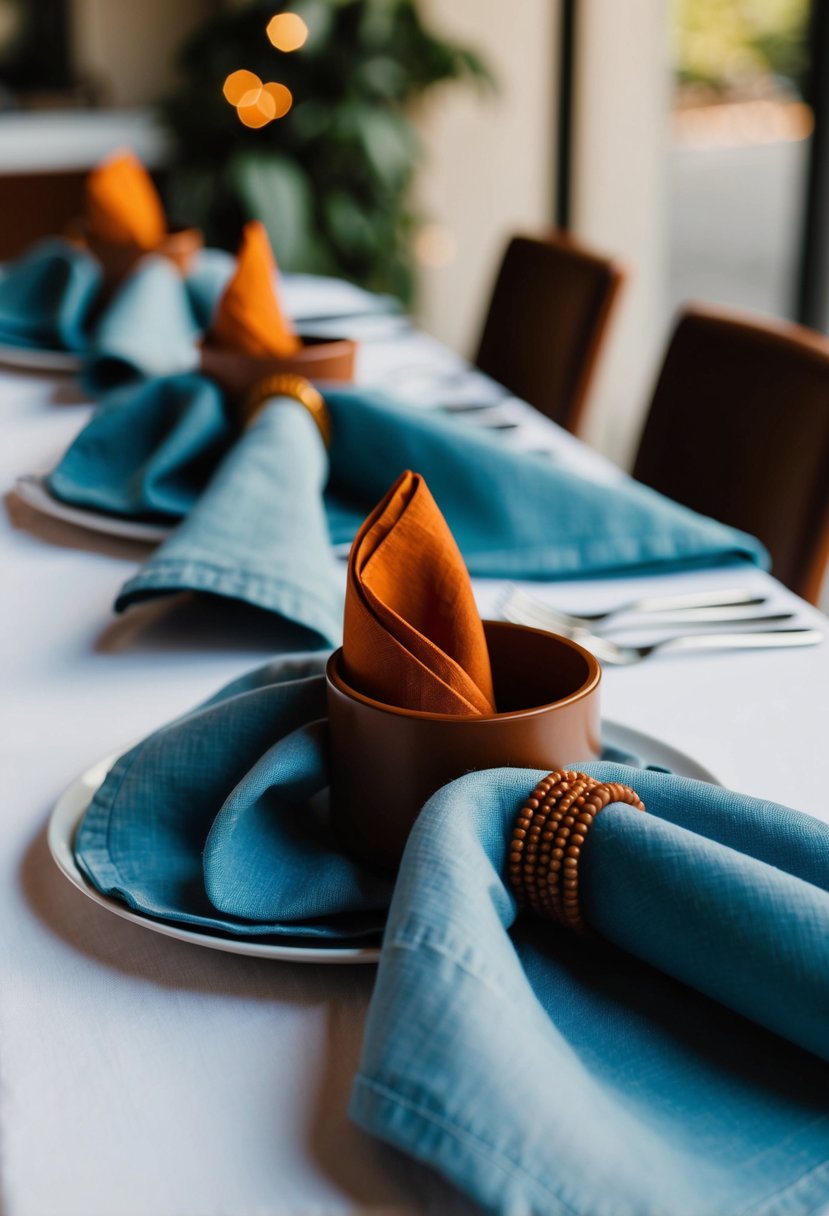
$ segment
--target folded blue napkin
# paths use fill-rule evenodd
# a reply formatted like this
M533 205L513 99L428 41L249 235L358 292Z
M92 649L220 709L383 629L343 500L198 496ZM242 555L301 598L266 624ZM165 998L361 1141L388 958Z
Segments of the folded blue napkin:
M325 390L334 428L326 506L332 542L349 542L366 513L404 469L410 468L424 474L473 575L552 579L719 565L741 560L766 563L766 553L756 539L695 514L631 480L599 485L540 456L513 450L495 435L474 429L451 417L402 405L374 392L355 389ZM181 514L186 514L198 499L214 466L216 447L230 442L225 421L214 412L206 416L197 382L190 378L173 386L163 380L103 406L68 451L49 480L52 492L66 502L98 509L103 500L114 514L151 519L176 518L168 499L162 500L155 491L155 452L162 451L165 474L170 477L170 452L178 452ZM164 402L171 391L181 398L182 408L169 415ZM193 395L192 417L184 402L188 391Z
M645 802L647 815L616 804L597 816L581 859L580 897L586 920L601 935L586 940L518 911L506 878L509 833L520 806L543 773L534 770L500 769L467 774L428 801L407 844L391 902L350 1115L366 1130L434 1167L491 1212L605 1216L795 1216L827 1210L829 1190L829 826L783 807L669 774L599 762L579 766L600 780L631 783ZM93 799L78 832L75 855L97 888L148 914L226 933L353 945L373 940L385 918L391 884L340 854L326 820L325 694L316 659L263 668L227 688L200 709L155 734L120 760Z
M278 399L262 411L229 450L187 518L122 589L115 604L117 612L147 598L188 590L250 603L313 632L329 646L340 642L343 616L343 581L330 545L322 494L328 473L326 449L316 425L308 411L294 399ZM213 409L213 400L204 403L205 413Z
M185 285L195 320L200 330L205 331L209 328L217 303L235 268L236 260L233 255L223 250L214 248L205 248L199 252L185 280Z
M0 344L36 349L82 352L88 344L90 317L101 287L101 270L99 264L85 252L61 239L49 239L38 243L18 259L0 268Z
M118 761L84 817L75 842L77 861L98 889L123 899L131 908L149 915L234 935L328 939L356 944L379 939L391 892L389 878L370 875L338 851L323 808L312 801L326 786L324 658L312 656L273 663L233 683L200 709L151 736ZM255 856L248 853L252 823L258 823L263 833ZM325 873L323 892L318 878Z
M149 256L141 260L134 272L123 281L98 317L93 316L102 290L102 270L97 260L84 250L56 237L38 243L17 260L0 267L0 343L29 348L78 352L89 356L83 375L90 389L97 393L134 378L158 376L190 370L196 363L195 340L207 327L236 260L221 249L202 250L185 280L165 258Z
M158 378L191 371L198 363L197 341L209 327L219 299L235 268L236 258L220 249L203 249L185 279L165 257L148 255L119 287L94 329L84 381L96 395L140 378ZM311 276L288 276L287 295L301 305L324 291L330 296L334 280L316 280ZM362 297L376 302L377 311L389 311L388 299L374 297L348 285L339 285L351 289L340 293L352 309Z
M237 437L239 429L230 423L219 388L207 379L191 374L133 384L110 393L89 424L82 430L47 481L55 497L103 513L161 523L178 523L192 508L195 501L193 486L205 486Z
M479 431L452 417L395 403L378 393L339 390L325 393L334 428L331 458L329 517L333 543L351 540L367 510L383 495L395 477L407 467L423 473L471 571L474 576L555 579L713 566L744 560L763 564L768 558L758 540L690 511L626 477L615 484L596 484L542 456L510 449L496 434Z
M151 255L141 259L132 273L119 285L95 327L83 375L84 384L96 395L140 377L155 378L193 370L197 365L200 330L185 283L176 268L164 257Z

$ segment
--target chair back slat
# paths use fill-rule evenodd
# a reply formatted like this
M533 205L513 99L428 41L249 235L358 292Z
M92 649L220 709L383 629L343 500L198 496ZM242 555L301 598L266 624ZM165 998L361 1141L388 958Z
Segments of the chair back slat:
M624 273L613 261L588 251L562 235L544 239L516 236L509 242L497 276L476 359L476 366L571 432L578 431L590 385Z
M816 601L829 545L829 340L802 327L771 320L742 318L720 310L694 306L683 312L670 341L641 438L633 476L686 506L757 536L769 548L775 576L805 598Z

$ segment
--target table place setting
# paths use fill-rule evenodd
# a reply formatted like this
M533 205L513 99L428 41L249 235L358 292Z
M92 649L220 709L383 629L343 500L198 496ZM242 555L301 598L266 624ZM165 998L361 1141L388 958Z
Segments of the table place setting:
M198 231L170 232L161 200L148 173L130 152L119 153L90 173L86 183L85 215L77 220L76 231L68 238L54 237L38 243L0 273L0 342L3 361L37 370L56 369L81 372L87 357L103 338L105 346L113 335L131 328L149 305L162 309L157 318L162 345L167 321L179 328L183 318L196 333L199 312L210 311L216 271L207 257L203 273L198 266L202 242ZM192 270L192 287L186 281Z
M294 527L315 527L316 579L323 579L329 545L347 547L371 502L406 467L418 468L427 478L459 542L471 574L484 577L564 578L576 572L604 573L764 560L754 540L695 515L626 480L600 488L567 470L551 468L539 458L505 449L491 436L467 430L451 419L403 407L379 395L357 389L326 389L322 398L331 422L331 445L326 463L323 439L293 385L262 401L254 419L237 440L217 386L200 379L155 382L126 401L101 407L49 479L64 501L95 505L147 523L178 510L186 518L120 593L118 608L148 595L185 590L232 594L316 629L296 605L281 610L282 591L274 587L271 605L263 581L297 554L304 563L300 538L289 540ZM299 521L275 506L281 496L304 504ZM317 472L304 478L299 473L305 460L313 460ZM296 440L281 437L288 427L296 431ZM203 475L213 462L212 478Z
M342 582L333 554L345 555L366 513L403 469L416 468L429 482L473 576L563 580L577 573L604 575L766 560L756 540L688 511L620 475L601 484L502 441L495 432L468 426L447 412L415 407L380 392L322 381L317 389L297 373L305 349L282 305L272 252L262 225L246 225L235 267L219 298L199 352L199 367L173 374L132 378L104 394L103 400L42 486L69 513L84 511L133 530L130 535L162 544L115 597L116 612L161 596L195 593L249 604L305 631L304 645L336 645L341 638ZM152 345L143 326L120 327L137 349L192 349L192 330L167 323L161 348ZM138 359L116 358L113 343L89 365L103 382L102 368L113 361L140 371ZM133 274L171 283L176 273L156 258ZM337 357L343 380L353 375L352 359ZM170 318L162 309L144 309L145 320ZM320 351L330 374L332 368L324 345L306 349Z
M165 1177L191 1178L172 1206L195 1211L263 1212L283 1197L271 1174L273 1126L289 1126L306 1209L378 1211L387 1190L402 1194L400 1213L440 1210L440 1186L459 1210L551 1216L815 1216L829 1208L829 820L822 793L818 685L826 666L823 618L774 581L762 543L638 483L416 328L394 300L324 276L281 274L264 224L244 223L234 257L168 217L152 178L129 151L93 169L72 239L50 238L0 269L0 357L31 390L11 421L47 472L18 474L17 498L68 528L39 532L8 503L11 665L9 871L1 885L13 997L0 1005L0 1064L39 1106L44 1091L41 1053L62 1080L61 1123L88 1091L110 1125ZM350 1143L367 1182L323 1185L298 1066L337 1074L337 1093L318 1095L334 1146ZM93 404L74 434L45 408L48 371L70 371ZM81 1206L103 1213L97 1164L68 1130ZM10 1119L0 1098L0 1159L7 1162L38 1121ZM53 958L72 993L44 1002ZM95 532L152 546L142 552L94 543ZM219 1161L233 1161L233 1182L212 1193ZM328 1020L323 1048L306 1030L320 1010ZM44 1131L43 1171L62 1158ZM152 1132L133 1135L151 1093ZM291 1042L272 1033L276 1017L297 1027ZM39 836L20 808L40 807Z
M199 230L170 224L152 179L134 155L127 151L118 153L92 171L87 178L85 211L67 236L43 240L0 269L0 363L23 370L77 373L96 395L136 376L156 376L186 370L199 364L198 342L213 320L216 303L234 271L234 258L222 249L205 248ZM320 367L328 378L341 379L354 357L354 340L333 332L330 326L402 323L397 302L327 277L296 275L286 294L296 320L318 330L292 350L303 371L314 375ZM272 307L261 315L262 330L287 355L284 336L280 344ZM243 243L266 239L254 223ZM327 350L334 363L319 364Z
M435 1169L487 1210L722 1213L739 1201L747 1211L815 1211L829 1195L829 1114L819 1114L829 1075L825 1016L829 931L829 826L805 814L601 751L600 666L580 645L536 628L481 620L460 550L422 475L404 472L361 526L349 556L342 648L329 655L289 658L249 673L128 751L89 785L72 843L74 863L106 907L115 901L148 928L176 927L185 940L248 939L278 958L326 962L373 962L380 962L349 1111L358 1126Z

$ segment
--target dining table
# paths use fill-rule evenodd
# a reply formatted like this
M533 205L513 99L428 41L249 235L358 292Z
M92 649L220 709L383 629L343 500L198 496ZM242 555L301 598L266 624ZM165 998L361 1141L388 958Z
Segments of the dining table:
M147 556L147 545L52 518L27 503L13 489L19 476L51 469L89 416L94 404L73 375L0 368L0 476L5 497L0 525L3 802L0 833L0 1214L8 1216L328 1216L343 1213L463 1213L478 1210L435 1173L361 1132L346 1116L375 972L373 964L338 966L241 956L162 936L111 914L65 880L49 853L46 824L60 795L83 771L210 696L222 685L294 644L273 618L232 604L156 600L114 617L111 608L121 585ZM725 786L800 809L829 823L829 642L807 649L656 654L628 668L606 666L602 676L602 716L630 734L689 758ZM625 476L614 464L495 384L399 313L370 309L339 319L336 284L304 278L286 282L286 300L305 309L306 330L358 338L357 382L385 390L417 408L454 412L463 425L491 428L503 445L528 448L601 484ZM770 609L793 613L797 624L827 627L826 618L757 566L745 565L669 573L523 584L534 596L569 611L598 611L647 594L744 587L768 598ZM509 586L501 580L474 580L481 615L498 618ZM638 640L642 628L617 635Z

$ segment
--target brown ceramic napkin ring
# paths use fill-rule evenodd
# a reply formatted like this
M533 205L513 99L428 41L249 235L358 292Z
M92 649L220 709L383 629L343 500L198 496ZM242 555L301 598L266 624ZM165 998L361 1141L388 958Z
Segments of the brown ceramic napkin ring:
M628 786L615 783L601 783L583 773L570 770L557 770L548 774L536 787L519 812L511 838L509 856L509 879L520 906L529 906L536 912L584 935L588 930L581 913L578 890L579 862L585 841L596 816L609 804L622 802L644 812L645 807L637 794Z
M403 709L377 701L353 688L344 674L341 651L333 652L326 669L331 768L331 802L333 823L344 848L367 861L388 869L398 865L409 833L425 801L442 786L468 772L493 767L545 768L577 758L597 758L600 751L600 666L594 657L574 642L548 632L498 621L483 621L499 713L487 715L442 714Z
M281 357L246 354L238 350L214 345L209 334L200 347L199 372L218 383L231 400L242 401L256 382L268 375L290 374L321 382L349 383L353 381L357 343L350 339L317 338L299 334L303 345L293 356Z
M171 263L183 277L188 274L196 257L204 246L203 234L200 229L184 226L171 228L156 247L148 249L131 242L117 242L96 236L89 228L85 221L79 221L78 227L89 251L102 264L106 281L111 286L115 286L130 274L140 260L149 255L161 256Z
M312 418L319 431L326 448L330 448L332 435L332 425L330 415L323 397L315 387L304 377L293 374L284 373L266 376L255 382L243 400L239 412L244 428L249 427L267 403L272 399L278 397L288 397L303 405Z

